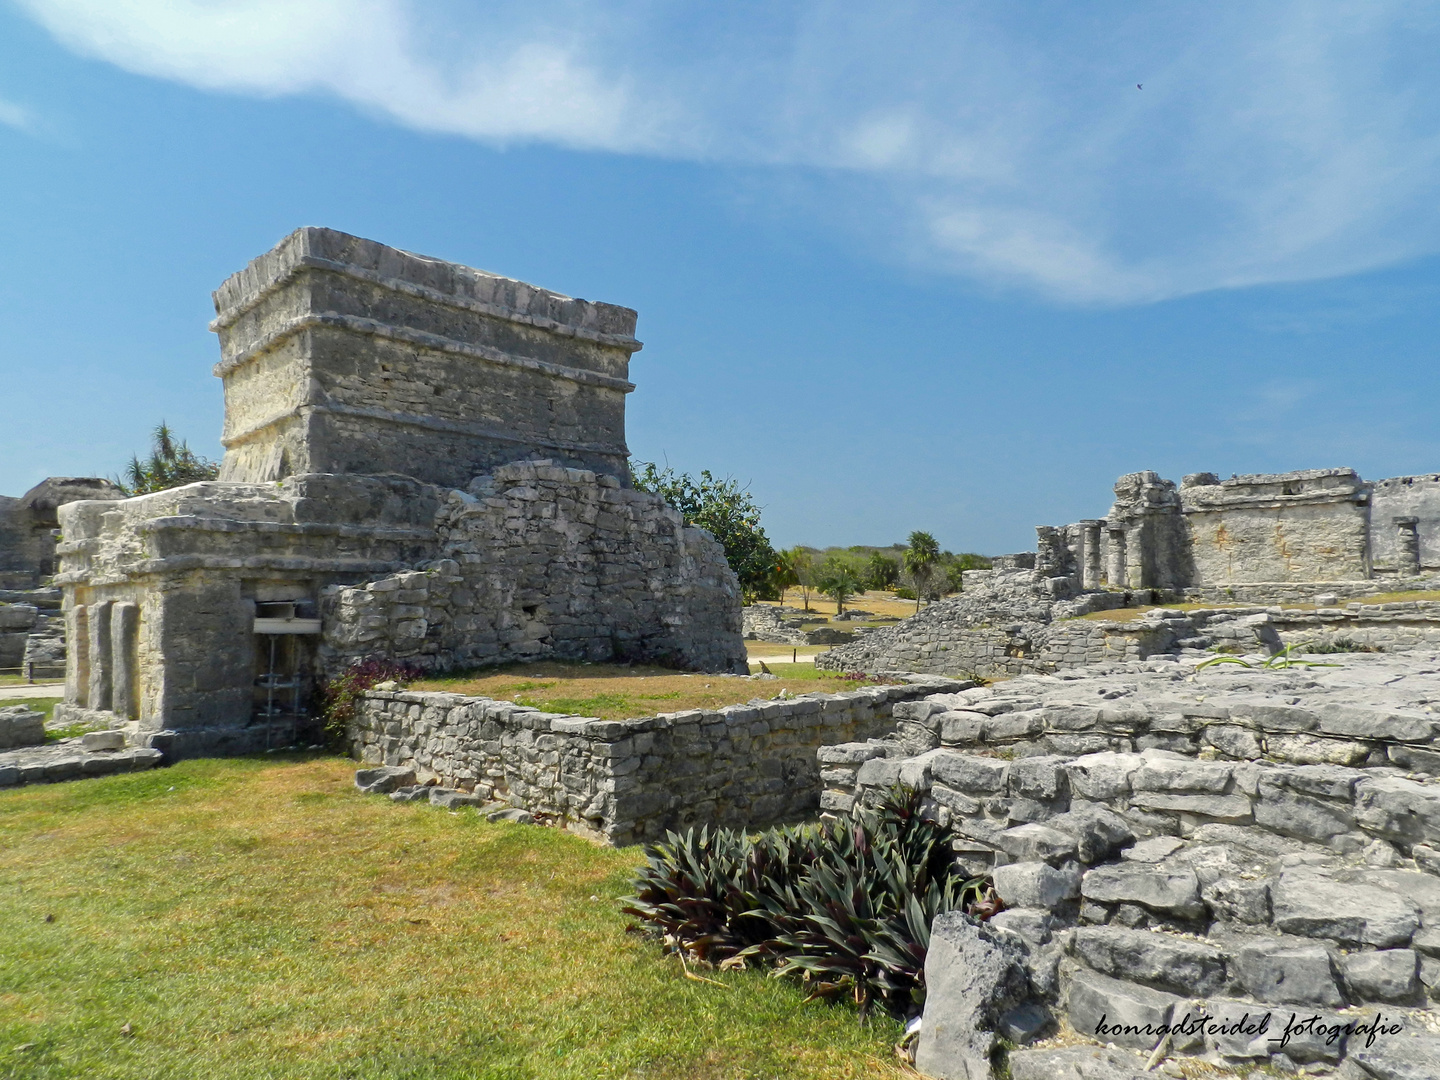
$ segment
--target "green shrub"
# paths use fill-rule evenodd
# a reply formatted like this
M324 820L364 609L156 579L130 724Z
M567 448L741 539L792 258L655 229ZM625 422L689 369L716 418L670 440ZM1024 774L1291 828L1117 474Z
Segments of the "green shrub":
M364 693L379 683L392 680L399 682L411 681L421 673L412 666L377 657L352 664L340 675L324 683L321 688L321 719L326 740L332 746L342 746L345 740L348 724L354 719L356 707Z
M775 977L800 978L812 999L851 999L864 1014L874 1005L899 1018L917 1015L924 1001L924 964L932 921L940 913L959 909L984 918L999 908L986 879L966 879L955 871L947 832L920 815L920 794L898 788L877 808L811 825L774 828L753 836L730 829L690 831L646 848L647 864L636 877L636 893L622 908L663 940L666 947L699 961L730 967L753 965L769 967Z

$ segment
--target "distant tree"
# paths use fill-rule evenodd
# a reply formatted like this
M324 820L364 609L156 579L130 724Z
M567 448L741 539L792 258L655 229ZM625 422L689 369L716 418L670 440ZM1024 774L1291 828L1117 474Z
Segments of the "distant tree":
M821 564L815 572L815 586L823 594L834 600L837 606L837 615L844 612L844 604L863 587L862 575L858 571L853 561L838 555L830 555Z
M869 556L865 583L867 588L875 590L889 590L899 581L901 570L899 562L875 550Z
M813 566L810 554L804 547L798 546L777 553L773 582L782 601L785 591L790 588L799 588L802 594L805 610L809 611L809 599L810 591L813 586Z
M777 556L760 522L760 510L748 493L732 478L716 479L709 470L702 471L698 480L668 468L661 470L653 463L631 461L631 481L637 489L660 495L670 506L679 511L687 524L705 529L722 545L727 562L738 578L746 603L774 597Z
M135 454L117 484L128 495L133 496L155 492L197 482L217 479L220 467L218 463L195 454L184 440L176 441L173 432L163 420L152 432L152 450L149 458L143 461Z
M907 549L904 556L904 568L915 589L917 609L918 614L922 598L928 594L929 588L940 553L938 542L931 534L921 531L914 531L909 536Z

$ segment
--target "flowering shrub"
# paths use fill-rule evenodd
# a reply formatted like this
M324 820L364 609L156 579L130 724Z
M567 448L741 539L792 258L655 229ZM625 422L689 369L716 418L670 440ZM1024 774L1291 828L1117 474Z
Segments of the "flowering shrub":
M400 684L417 678L421 673L415 666L380 657L372 657L351 665L340 675L324 683L321 689L321 714L325 735L332 744L342 744L345 738L347 726L354 718L357 705L363 693L380 683L393 680Z

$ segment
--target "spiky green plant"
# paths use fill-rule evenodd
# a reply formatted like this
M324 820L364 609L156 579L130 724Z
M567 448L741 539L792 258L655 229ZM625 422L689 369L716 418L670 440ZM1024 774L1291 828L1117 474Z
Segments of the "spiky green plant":
M1196 665L1196 671L1207 667L1224 664L1234 664L1250 669L1286 669L1294 667L1302 668L1337 667L1342 665L1332 663L1315 661L1292 655L1295 650L1306 651L1310 646L1309 642L1289 645L1259 663L1253 663L1240 656L1232 655L1219 655L1206 660Z
M637 876L636 893L623 908L663 939L667 947L702 962L769 967L775 977L795 977L805 982L811 998L850 998L863 1014L875 1005L900 1018L917 1014L924 1000L924 962L934 917L949 910L968 910L984 918L999 906L985 878L967 879L955 870L946 831L920 814L921 795L897 788L878 807L814 825L771 829L754 836L728 829L689 831L647 848L647 865Z

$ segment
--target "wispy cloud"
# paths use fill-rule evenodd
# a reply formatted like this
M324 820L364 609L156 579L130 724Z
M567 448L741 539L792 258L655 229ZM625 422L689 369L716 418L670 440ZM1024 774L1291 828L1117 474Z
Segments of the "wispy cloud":
M30 110L0 97L0 124L23 131L29 131L32 125L32 118Z
M740 0L728 5L640 0L496 0L480 10L449 0L18 0L67 46L137 72L215 90L268 95L325 92L411 127L499 142L534 140L570 147L769 169L784 185L803 173L811 212L870 235L902 258L995 285L1019 285L1071 302L1131 303L1214 288L1348 274L1440 250L1440 73L1431 60L1440 44L1440 15L1397 0L1320 0L1099 9L1048 0L999 7L918 0Z

